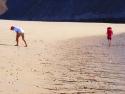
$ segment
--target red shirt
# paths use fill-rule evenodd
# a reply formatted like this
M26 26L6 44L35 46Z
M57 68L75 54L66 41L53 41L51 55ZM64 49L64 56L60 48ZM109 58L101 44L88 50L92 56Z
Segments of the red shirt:
M113 34L113 33L112 29L107 29L107 36L111 37Z

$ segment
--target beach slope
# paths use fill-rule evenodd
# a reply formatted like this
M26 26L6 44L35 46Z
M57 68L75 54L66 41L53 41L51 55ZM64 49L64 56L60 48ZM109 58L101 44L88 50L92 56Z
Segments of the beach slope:
M125 64L125 35L124 30L125 32L125 24L119 24L97 23L73 23L49 22L36 22L20 21L16 21L0 20L1 25L0 36L0 78L0 94L125 94L125 68L124 70ZM9 30L10 25L14 25L21 26L25 31L25 36L29 47L24 47L23 43L20 38L20 47L13 46L15 43L15 33ZM111 26L114 30L114 34L112 42L112 45L109 49L106 37L106 30L107 26Z

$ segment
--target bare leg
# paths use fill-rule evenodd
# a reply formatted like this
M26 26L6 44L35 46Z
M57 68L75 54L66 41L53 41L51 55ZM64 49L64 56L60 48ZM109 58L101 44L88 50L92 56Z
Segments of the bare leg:
M111 40L108 40L109 46L110 48L111 46Z
M24 33L22 33L22 40L24 41L25 45L26 48L27 46L27 44L24 37Z
M20 34L18 33L16 33L16 45L14 46L18 46Z
M110 48L111 46L111 39L110 41Z

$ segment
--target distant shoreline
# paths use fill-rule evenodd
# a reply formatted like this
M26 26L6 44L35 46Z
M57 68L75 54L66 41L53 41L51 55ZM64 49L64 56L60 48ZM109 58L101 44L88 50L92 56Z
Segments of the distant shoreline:
M85 18L81 19L58 19L54 18L56 19L52 18L54 19L44 18L37 18L39 19L31 18L11 18L7 17L9 18L1 18L4 20L11 20L24 21L39 21L52 22L79 22L83 23L81 22L85 23L83 22L97 23L123 23L124 24L125 22L125 18L108 18L110 19L104 18L94 18L90 19L92 18L88 19L83 19Z

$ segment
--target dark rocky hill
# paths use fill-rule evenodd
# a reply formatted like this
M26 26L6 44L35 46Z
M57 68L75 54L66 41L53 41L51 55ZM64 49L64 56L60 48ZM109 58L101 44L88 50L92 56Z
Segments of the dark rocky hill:
M111 21L121 22L125 22L125 1L123 0L8 0L7 2L8 10L4 15L0 16L1 19L9 19L26 20L32 20L49 21L106 21L113 22Z

